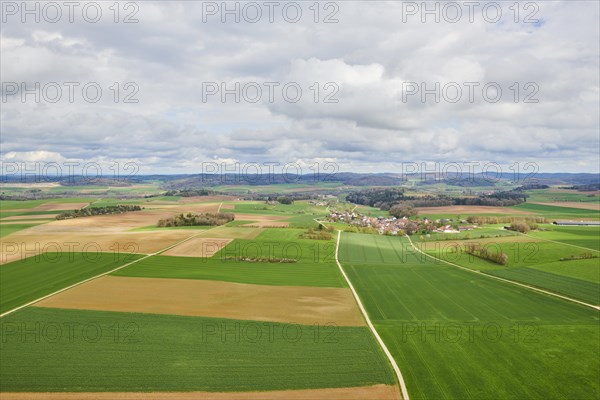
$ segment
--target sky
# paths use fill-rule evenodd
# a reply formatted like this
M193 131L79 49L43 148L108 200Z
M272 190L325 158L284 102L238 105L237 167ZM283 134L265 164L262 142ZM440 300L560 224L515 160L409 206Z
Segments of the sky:
M533 164L541 172L599 172L600 156L600 1L478 2L407 2L393 1L203 2L197 1L75 2L71 9L62 2L20 2L2 1L1 50L1 159L3 166L56 164L65 165L96 163L104 168L133 162L137 173L192 173L241 168L250 165L300 166L303 173L335 164L336 170L358 172L399 172L405 163L425 162L439 166L494 163L508 169Z

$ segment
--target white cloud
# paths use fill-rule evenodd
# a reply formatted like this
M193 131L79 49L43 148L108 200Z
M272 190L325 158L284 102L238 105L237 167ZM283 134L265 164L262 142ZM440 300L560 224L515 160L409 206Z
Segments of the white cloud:
M339 2L338 24L313 24L311 11L305 6L306 18L294 25L276 17L276 23L221 23L218 17L203 24L201 2L139 3L138 24L115 24L109 9L100 23L21 23L18 17L5 23L0 38L2 82L81 82L97 82L104 91L99 103L88 103L78 96L73 103L21 102L18 94L1 106L2 159L59 156L67 160L137 160L145 172L193 172L204 162L215 160L298 162L309 163L315 160L332 160L351 170L390 171L399 162L430 160L441 161L514 160L539 162L543 171L598 169L600 105L598 2L538 2L540 24L514 24L506 2L502 23L490 24L478 17L474 23L422 23L418 17L403 23L400 2ZM279 95L272 104L264 99L256 103L227 101L202 102L202 82L299 82L304 92L298 103L285 102ZM421 101L418 94L403 102L403 85L407 82L427 82L428 89L438 82L480 82L475 102ZM480 86L495 81L503 88L502 100L494 104L482 100ZM138 84L137 103L122 103L127 81ZM526 82L538 84L537 104L523 103ZM337 103L323 103L326 82L338 84ZM114 103L113 83L119 82L120 102ZM519 103L513 102L513 83L519 82ZM319 101L315 103L311 84L319 83Z

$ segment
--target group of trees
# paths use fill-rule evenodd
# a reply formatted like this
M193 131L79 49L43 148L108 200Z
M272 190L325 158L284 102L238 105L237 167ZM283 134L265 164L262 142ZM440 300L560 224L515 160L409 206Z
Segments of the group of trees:
M457 198L453 199L453 205L460 205L483 206L506 207L520 204L524 202L524 196L511 198L498 198L492 195L483 197L483 196L472 198Z
M392 206L389 210L390 215L397 218L409 217L416 216L418 212L411 203L405 202L400 202Z
M288 196L280 196L282 197L278 197L277 200L280 204L293 204L294 200L294 199Z
M295 259L287 258L265 257L259 257L243 256L241 257L227 256L222 259L226 261L245 262L249 262L272 263L295 263L298 261Z
M64 212L56 216L56 220L60 220L99 215L121 214L122 213L134 211L139 211L143 209L138 205L117 205L115 206L93 207L82 208L82 209Z
M334 231L332 225L325 230L320 229L315 231L314 229L310 228L305 233L301 235L301 238L307 239L320 240L331 240L333 236L330 232ZM322 228L322 225L319 225L320 228Z
M508 228L508 230L516 231L522 233L526 233L530 231L530 230L534 230L538 228L538 225L535 223L522 220L523 221L516 221L512 222Z
M217 192L211 190L203 189L178 189L174 190L170 190L163 194L166 196L193 197L200 196L207 196L217 194Z
M352 192L347 195L346 200L355 204L368 205L374 207L388 207L388 209L395 203L405 200L404 189L400 188L386 188L382 189L378 188L368 189Z
M157 227L198 226L216 226L223 225L234 220L235 218L234 214L228 213L200 213L196 214L191 212L186 214L181 214L168 218L159 220Z
M377 207L384 211L390 210L399 204L403 205L402 210L408 205L412 207L438 207L456 205L499 206L499 207L512 206L523 203L528 195L520 191L508 191L498 192L487 195L481 195L477 197L461 197L451 198L444 195L432 196L433 195L421 196L412 196L406 195L404 188L377 188L356 191L348 194L346 200L352 203Z
M521 221L531 224L548 223L549 221L544 217L525 217L503 216L469 216L465 219L468 223L479 224L492 224L511 223Z
M464 246L465 252L472 255L495 263L501 265L506 265L508 261L508 256L504 253L500 251L496 252L491 251L487 248L479 244L469 243Z

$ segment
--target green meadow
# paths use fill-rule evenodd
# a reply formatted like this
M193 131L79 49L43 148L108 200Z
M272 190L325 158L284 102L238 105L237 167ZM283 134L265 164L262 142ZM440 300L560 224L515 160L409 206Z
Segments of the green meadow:
M482 274L478 275L433 260L411 250L405 238L343 233L339 253L340 261L362 300L374 324L399 365L405 379L411 399L437 399L441 398L484 399L562 398L595 399L600 395L600 384L597 379L600 369L600 328L598 311L495 280Z

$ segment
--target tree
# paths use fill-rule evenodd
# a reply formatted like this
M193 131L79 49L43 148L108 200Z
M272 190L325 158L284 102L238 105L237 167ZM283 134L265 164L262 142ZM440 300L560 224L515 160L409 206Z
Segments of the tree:
M399 218L415 216L419 213L417 211L412 205L405 203L398 203L391 207L389 213L393 216L397 218Z

